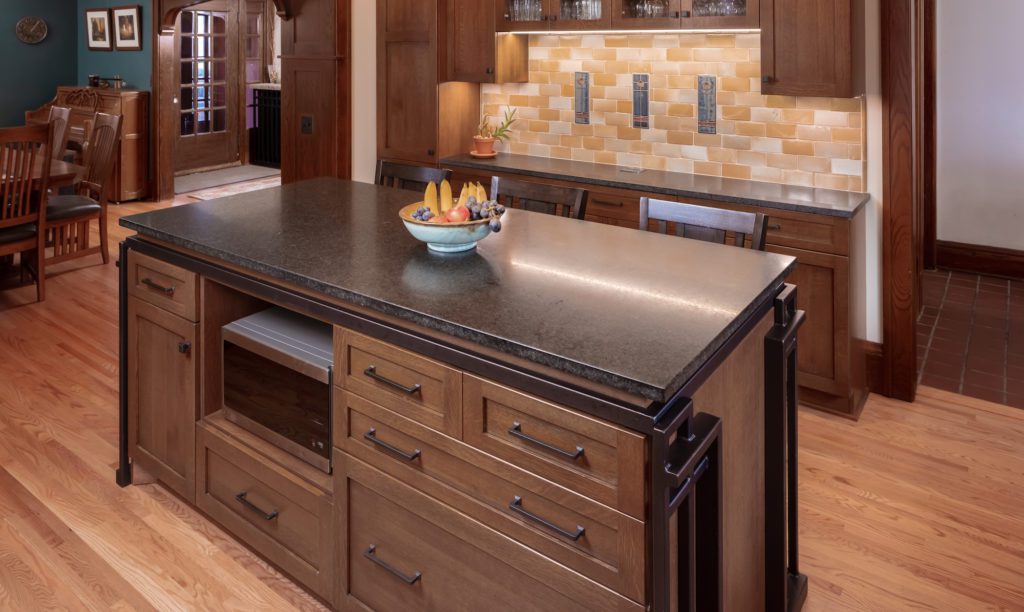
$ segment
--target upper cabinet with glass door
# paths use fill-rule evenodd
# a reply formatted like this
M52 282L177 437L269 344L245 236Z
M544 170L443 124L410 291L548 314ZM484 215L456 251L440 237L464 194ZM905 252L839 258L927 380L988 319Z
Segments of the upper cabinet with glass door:
M511 31L586 30L606 30L611 28L612 0L497 0L497 30L507 32Z
M617 29L669 30L680 29L721 29L754 28L759 27L758 0L616 0L612 15L612 28Z

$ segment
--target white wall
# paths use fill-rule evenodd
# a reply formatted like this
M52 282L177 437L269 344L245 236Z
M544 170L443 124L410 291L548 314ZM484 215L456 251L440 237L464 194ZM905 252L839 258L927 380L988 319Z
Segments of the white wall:
M352 0L352 136L353 140L352 155L352 180L372 183L374 180L377 150L376 135L376 0Z
M1016 0L943 0L937 3L937 231L940 240L1024 250L1024 111L1024 74L1021 70L1024 46L1020 25L1024 20L1024 2Z

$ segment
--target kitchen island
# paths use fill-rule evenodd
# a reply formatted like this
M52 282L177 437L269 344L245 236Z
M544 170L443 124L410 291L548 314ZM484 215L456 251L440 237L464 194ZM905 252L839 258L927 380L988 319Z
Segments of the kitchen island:
M521 607L557 610L791 609L800 605L807 586L795 564L795 425L795 335L803 317L786 282L794 258L514 210L507 211L503 230L464 255L433 255L407 233L396 214L418 194L333 179L317 180L124 218L122 225L139 233L121 245L122 449L119 484L158 480L334 607L384 610ZM233 417L228 405L246 394L228 384L239 364L227 355L239 323L269 309L301 317L328 330L329 442L324 465L261 434L258 425Z

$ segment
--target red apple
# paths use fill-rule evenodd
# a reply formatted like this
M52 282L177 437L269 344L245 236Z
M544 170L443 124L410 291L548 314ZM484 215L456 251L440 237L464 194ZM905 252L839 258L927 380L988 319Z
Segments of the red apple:
M443 224L448 222L444 215L439 215L437 216L433 216L429 221L429 223Z
M464 206L459 206L449 210L446 214L447 221L453 223L461 223L467 221L470 217L470 210Z

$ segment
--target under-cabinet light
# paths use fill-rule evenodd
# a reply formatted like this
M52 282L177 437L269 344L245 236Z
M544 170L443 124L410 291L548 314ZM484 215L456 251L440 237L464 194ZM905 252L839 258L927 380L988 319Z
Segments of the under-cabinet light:
M634 30L574 30L556 31L552 30L501 32L497 36L510 35L618 35L643 34L737 34L760 33L761 29L708 29Z

